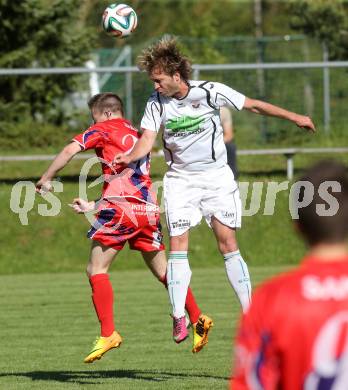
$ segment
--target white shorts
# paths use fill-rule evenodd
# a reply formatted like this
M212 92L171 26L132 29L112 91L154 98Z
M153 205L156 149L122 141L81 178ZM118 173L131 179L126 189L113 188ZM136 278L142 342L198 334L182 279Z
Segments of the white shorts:
M210 227L212 215L223 224L232 228L241 228L241 202L238 187L231 170L227 165L219 169L202 172L189 172L181 173L170 171L165 174L163 182L165 208L166 214L167 224L170 236L177 236L182 234L194 226L200 223L203 216Z

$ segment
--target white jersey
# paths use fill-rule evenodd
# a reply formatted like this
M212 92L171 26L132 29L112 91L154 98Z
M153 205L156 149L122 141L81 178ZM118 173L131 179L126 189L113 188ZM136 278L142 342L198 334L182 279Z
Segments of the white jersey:
M240 110L244 107L245 96L222 83L206 81L194 81L190 80L188 94L182 98L166 97L157 92L152 94L147 103L141 123L141 128L158 132L163 126L163 145L166 162L172 171L200 171L208 169L216 169L226 165L227 160L219 112L220 107L227 106L233 109Z

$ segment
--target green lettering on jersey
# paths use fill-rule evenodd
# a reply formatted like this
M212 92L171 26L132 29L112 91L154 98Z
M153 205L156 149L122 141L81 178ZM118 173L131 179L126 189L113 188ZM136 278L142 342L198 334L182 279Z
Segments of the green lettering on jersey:
M177 117L169 120L166 124L166 128L172 130L173 133L182 132L191 132L195 131L199 129L199 125L204 121L204 118L199 116L198 117L184 116L182 117Z

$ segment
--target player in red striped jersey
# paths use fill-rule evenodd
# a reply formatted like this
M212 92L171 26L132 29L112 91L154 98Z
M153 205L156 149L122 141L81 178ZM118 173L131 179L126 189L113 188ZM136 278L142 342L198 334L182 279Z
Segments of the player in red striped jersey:
M235 351L236 358L234 372L231 381L231 389L236 390L276 390L301 390L348 390L348 250L347 246L348 226L348 177L346 168L337 162L324 161L309 169L299 183L302 188L294 206L298 208L298 219L296 225L300 233L309 245L309 251L300 266L289 272L268 281L255 292L251 305L247 313L243 316L237 336Z
M131 248L142 252L144 260L155 276L166 285L166 260L161 230L159 209L149 173L150 165L150 154L126 166L114 166L113 161L117 153L129 153L141 135L137 131L128 120L123 118L123 103L117 95L110 93L94 95L88 103L95 123L84 132L76 136L58 155L36 185L37 192L51 190L51 182L59 170L66 166L73 156L82 151L94 149L102 165L104 183L100 200L89 202L79 198L75 199L72 206L77 213L86 213L94 210L98 213L87 236L93 240L87 272L92 290L92 297L96 312L101 325L101 335L91 352L85 359L86 364L102 357L104 353L113 348L117 348L122 342L122 338L115 329L113 309L113 292L107 271L118 252L128 242ZM190 290L186 300L186 308L192 324L199 322L201 313ZM207 332L202 337L201 348L207 343Z

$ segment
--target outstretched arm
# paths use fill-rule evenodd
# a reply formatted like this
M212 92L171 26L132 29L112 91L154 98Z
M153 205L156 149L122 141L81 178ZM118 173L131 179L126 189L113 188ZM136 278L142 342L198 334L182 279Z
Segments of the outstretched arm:
M49 167L39 180L36 185L36 192L41 193L42 191L46 192L50 190L51 187L50 182L62 168L64 168L72 158L75 155L81 151L80 145L76 142L72 142L63 148L63 149L56 157Z
M145 156L151 151L157 135L155 131L145 129L140 139L136 143L132 151L128 154L122 153L115 156L114 162L120 164L124 164L126 165L132 162L139 160Z
M298 127L303 128L309 131L315 132L315 127L310 117L302 115L289 111L277 106L264 102L260 100L252 99L246 97L245 102L243 108L255 113L263 115L272 116L291 121L291 122L295 123Z

